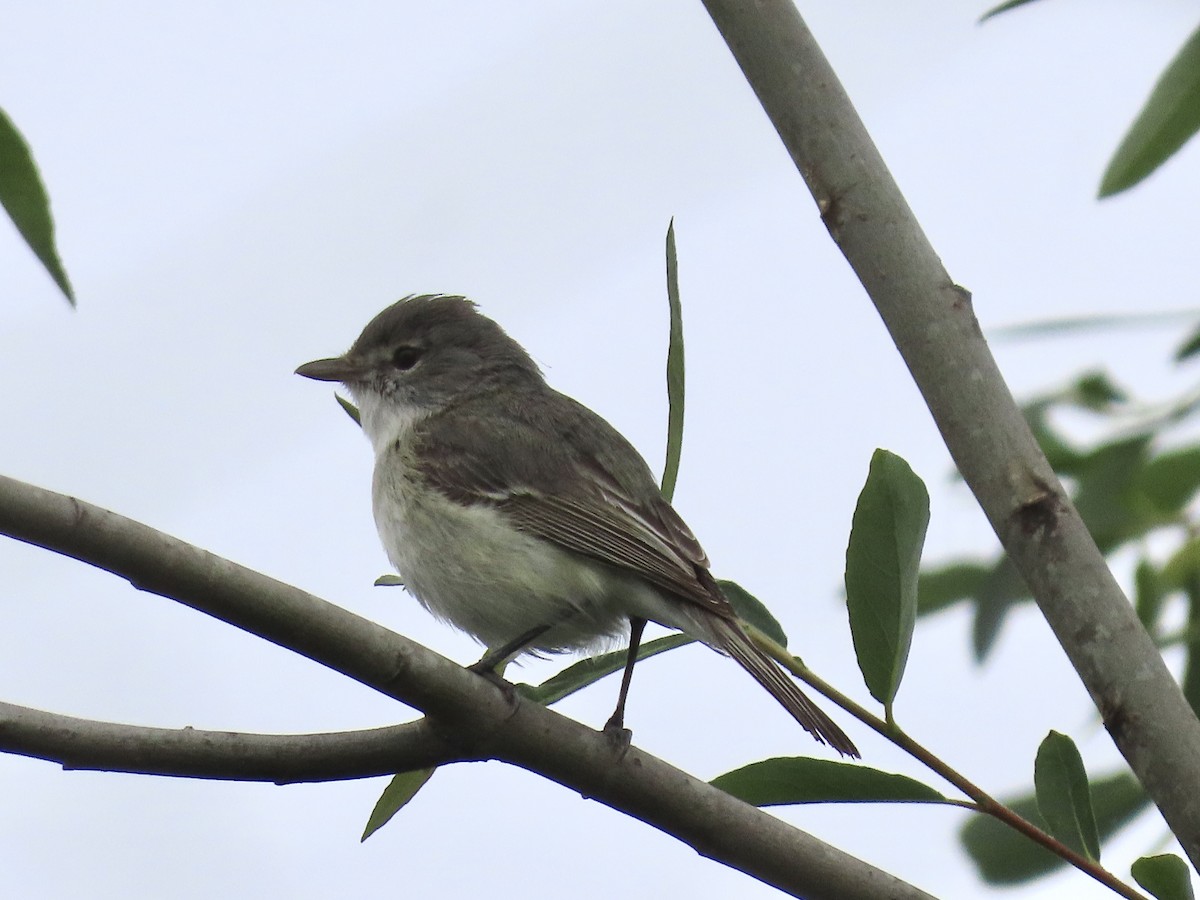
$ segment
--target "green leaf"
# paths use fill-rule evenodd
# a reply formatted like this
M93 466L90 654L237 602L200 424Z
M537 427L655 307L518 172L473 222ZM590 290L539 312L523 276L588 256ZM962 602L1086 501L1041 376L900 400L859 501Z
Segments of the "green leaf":
M1032 597L1018 569L1009 556L1005 554L998 559L977 593L972 635L973 649L977 663L982 663L994 647L1004 620L1015 605Z
M1182 859L1172 853L1153 856L1141 857L1131 865L1131 874L1136 882L1158 900L1195 900L1188 866Z
M361 427L361 418L358 408L350 401L335 393L335 399L341 407L354 422Z
M1166 594L1162 578L1157 569L1145 558L1139 560L1135 569L1134 582L1134 597L1135 609L1140 621L1151 635L1156 635L1159 631L1159 620Z
M1185 591L1197 584L1200 577L1200 538L1191 538L1180 546L1164 565L1160 573L1160 588L1165 594L1177 591Z
M685 404L685 382L684 345L681 304L678 282L678 269L673 217L669 224L666 241L666 259L667 287L670 315L670 325L666 375L669 407L666 454L661 489L665 498L669 501L673 498L680 464Z
M0 202L24 240L71 304L75 306L75 298L55 245L53 220L50 211L49 200L28 145L7 114L0 110Z
M1052 401L1042 400L1025 406L1023 411L1037 442L1056 473L1063 475L1069 475L1077 471L1087 456L1075 449L1058 430L1051 425L1047 414L1054 405Z
M717 583L741 620L753 626L783 648L787 648L787 637L780 624L760 600L735 582L723 579L717 579Z
M997 15L1027 4L1034 0L1007 0L1007 2L1001 4L985 13L980 20L980 24Z
M1038 808L1050 834L1067 846L1093 861L1099 861L1100 849L1095 816L1092 808L1087 776L1079 752L1070 737L1052 730L1040 745L1036 756L1034 779Z
M1103 372L1089 372L1081 376L1069 389L1068 399L1076 406L1096 412L1106 412L1115 406L1126 402L1129 398L1125 391L1119 387Z
M1143 434L1105 444L1091 452L1075 474L1077 485L1074 502L1085 524L1102 552L1107 553L1127 541L1138 537L1169 520L1139 487L1148 461L1151 436Z
M1180 512L1200 489L1200 447L1192 446L1161 454L1148 461L1138 474L1134 486L1144 494L1164 517Z
M370 815L360 841L364 841L390 820L401 808L407 804L432 776L436 767L431 767L400 773L394 776L377 801Z
M1146 311L1134 313L1104 314L1093 314L1034 320L1005 326L994 326L987 329L988 340L1071 335L1094 331L1118 329L1122 331L1137 327L1156 327L1194 321L1196 310L1186 308L1161 311Z
M1031 881L1066 865L1062 859L990 816L979 815L971 818L960 832L960 839L983 879L989 883L1010 885ZM1091 798L1100 839L1106 839L1151 803L1137 781L1129 772L1120 772L1106 777L1091 780ZM1004 803L1025 818L1036 822L1040 819L1036 798L1030 794L1021 797L1004 799Z
M548 706L609 675L624 669L628 650L623 649L588 658L572 665L538 685L521 684L515 685L516 690L525 697L535 702ZM693 642L692 638L682 634L673 634L644 643L639 648L637 659L641 660Z
M924 484L903 459L885 450L876 450L871 461L869 473L854 513L846 558L845 582L850 625L859 666L870 693L890 711L904 672L915 622L920 559L929 516L929 498Z
M1188 609L1185 633L1187 637L1185 641L1185 660L1183 674L1181 680L1181 689L1193 712L1200 716L1200 579L1196 579L1189 586L1185 593Z
M406 584L399 575L393 574L385 574L378 577L373 583L374 586L397 586L402 587Z
M1179 149L1200 127L1200 28L1189 38L1161 75L1149 98L1117 149L1102 178L1099 197L1107 197L1132 187L1150 174Z
M802 758L774 758L750 764L717 777L710 784L746 802L759 807L775 805L840 802L918 802L949 803L947 799L935 789L906 776L886 772L865 766L818 759Z
M922 570L919 575L918 586L918 616L927 615L973 597L980 591L985 580L992 567L986 564L975 562L957 562L947 564L939 568Z
M1176 351L1173 357L1177 363L1181 363L1196 355L1200 350L1200 327L1196 327L1192 332Z

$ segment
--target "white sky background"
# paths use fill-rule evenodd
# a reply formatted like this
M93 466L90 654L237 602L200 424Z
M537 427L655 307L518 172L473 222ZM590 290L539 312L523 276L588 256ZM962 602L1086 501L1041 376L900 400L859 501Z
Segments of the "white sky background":
M995 541L966 491L950 481L948 455L870 304L827 235L803 185L699 2L627 3L8 3L0 36L0 102L29 139L51 193L64 259L80 298L74 314L11 230L0 226L0 472L98 503L302 587L468 663L479 649L373 578L388 570L369 513L370 450L325 387L293 376L297 363L342 352L376 311L407 292L466 292L532 351L554 384L607 416L660 468L665 427L663 235L676 216L688 358L688 416L677 506L705 544L718 575L739 580L771 606L810 665L864 701L839 592L852 506L877 445L904 455L932 489L928 560L993 552ZM972 290L984 328L1050 316L1194 307L1198 151L1193 145L1132 195L1101 204L1093 199L1103 166L1158 74L1196 23L1192 4L1053 0L975 27L984 3L838 1L801 6L955 280ZM385 780L282 788L62 771L46 762L0 757L0 861L8 894L27 897L424 896L775 896L770 890L639 823L521 771L494 764L447 767L390 826L361 846L357 837ZM0 698L74 715L150 725L281 732L373 727L410 717L394 703L304 660L92 569L10 541L0 543ZM911 733L996 794L1028 784L1036 745L1051 727L1072 734L1093 771L1106 772L1117 757L1044 623L1028 608L1010 620L988 668L971 664L968 615L953 611L919 627L897 713ZM689 648L640 666L628 714L638 745L705 779L768 755L823 753L748 677L704 648ZM954 837L965 813L935 807L780 809L787 820L944 898L985 894ZM993 345L1019 397L1101 364L1147 396L1165 398L1188 382L1166 362L1183 328ZM1150 816L1105 852L1118 874L1163 836L1162 824ZM873 766L928 776L844 714L838 716ZM604 681L558 708L597 727L610 712L617 684ZM1101 897L1105 890L1072 873L1012 896ZM515 674L538 681L565 663L552 660Z

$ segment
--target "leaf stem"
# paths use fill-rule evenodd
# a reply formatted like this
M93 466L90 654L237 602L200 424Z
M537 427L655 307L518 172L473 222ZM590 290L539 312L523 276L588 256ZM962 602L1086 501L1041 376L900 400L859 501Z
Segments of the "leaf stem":
M751 637L761 649L807 684L888 740L908 753L973 800L973 808L995 818L1024 835L1128 900L1150 900L1146 896L1121 880L1097 863L1076 852L990 795L910 736L891 718L880 718L818 676L798 658L791 655L786 649L751 627L746 627Z

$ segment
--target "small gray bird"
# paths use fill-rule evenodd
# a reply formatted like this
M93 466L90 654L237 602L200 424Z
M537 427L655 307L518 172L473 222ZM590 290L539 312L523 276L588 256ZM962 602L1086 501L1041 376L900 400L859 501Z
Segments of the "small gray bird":
M484 656L489 664L515 652L582 650L631 630L630 650L618 705L605 730L623 728L625 697L642 630L647 620L678 630L735 659L818 740L851 757L860 754L842 730L803 694L793 679L750 640L708 569L708 559L688 527L662 496L648 466L628 441L596 413L548 386L529 354L471 302L460 296L422 295L404 298L374 317L344 356L303 364L296 373L309 378L343 383L359 406L362 427L374 447L373 510L381 542L407 588L430 612L500 652Z

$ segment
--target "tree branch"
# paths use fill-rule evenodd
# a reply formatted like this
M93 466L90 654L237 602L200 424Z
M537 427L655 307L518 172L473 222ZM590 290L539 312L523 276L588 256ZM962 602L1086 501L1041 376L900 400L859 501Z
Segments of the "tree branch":
M146 727L82 719L0 702L0 751L57 762L69 770L91 770L223 780L286 783L331 781L374 777L470 759L452 752L434 733L426 720L374 729L338 733L275 735Z
M1200 725L1037 444L983 339L968 292L954 284L922 231L828 63L790 0L704 0L705 6L779 134L814 197L827 228L866 289L917 383L954 459L1091 696L1117 746L1152 797L1195 866L1200 865Z
M537 773L677 837L700 853L796 896L817 900L928 899L925 893L633 747L618 753L606 736L512 694L404 637L302 591L96 506L0 476L0 533L70 556L128 579L135 587L165 596L301 654L426 713L429 732L448 752L465 758L502 760Z

